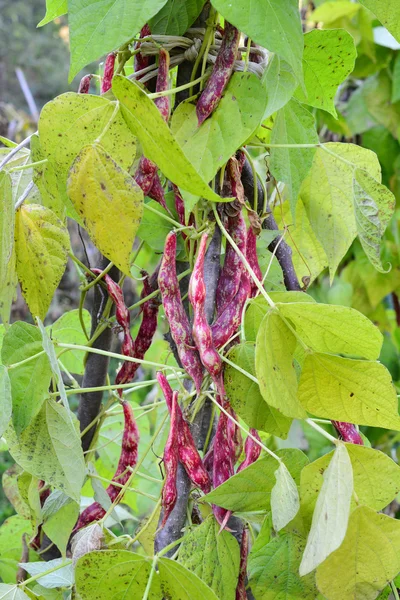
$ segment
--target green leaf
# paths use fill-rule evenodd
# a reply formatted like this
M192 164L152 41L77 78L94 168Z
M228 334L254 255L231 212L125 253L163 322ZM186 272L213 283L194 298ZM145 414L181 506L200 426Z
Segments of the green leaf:
M67 13L68 9L67 0L46 0L46 13L43 19L38 23L37 27L41 27L54 20L54 19Z
M380 166L376 155L370 151L352 144L328 143L317 149L310 172L302 186L300 194L314 233L324 249L328 259L331 281L341 260L349 248L357 233L353 204L353 172L356 167L366 170L375 180L380 181Z
M165 195L166 204L169 209L169 213L157 202L153 200L146 201L140 225L137 232L137 236L144 241L154 250L159 253L163 253L167 234L174 228L174 225L159 215L164 215L169 218L172 218L179 222L175 206L175 197L173 192L167 192ZM178 235L177 242L177 257L179 257L184 247L182 237ZM146 208L146 206L155 209L160 214L156 214Z
M199 526L194 528L186 533L179 551L179 563L194 573L215 592L216 596L228 600L234 600L235 598L240 559L239 545L232 535L224 530L220 534L220 527L212 515Z
M16 285L15 262L14 239L15 213L12 191L12 183L10 175L4 171L0 172L0 280L2 283L2 288L0 292L0 317L4 323L8 323L10 311Z
M234 73L231 78L222 98L216 109L208 119L199 128L195 105L189 101L180 105L174 113L171 124L171 130L187 158L205 182L211 181L218 171L229 159L252 135L262 121L266 102L264 89L256 75L249 73Z
M116 49L134 36L143 26L149 20L164 6L167 0L134 0L128 3L122 0L68 0L68 8L70 35L71 61L69 81L86 65L111 51Z
M400 569L400 522L382 514L377 514L372 510L366 507L358 507L351 515L346 536L342 544L317 570L317 585L320 592L331 600L374 600L382 588L397 575Z
M335 96L338 88L353 70L357 53L353 38L345 29L332 29L326 30L314 29L304 35L303 70L304 74L305 92L300 86L296 91L295 98L312 106L327 111L336 118L337 114L334 103Z
M300 507L299 495L296 484L284 463L280 463L279 467L275 472L276 482L271 492L270 500L271 504L272 520L275 531L279 531L285 527L288 523L294 519Z
M111 102L105 98L88 94L80 94L69 92L59 96L45 105L41 112L38 126L40 143L44 153L54 164L58 177L65 176L65 181L72 163L82 148L94 142L101 137L101 144L107 153L126 170L130 168L135 158L136 152L136 142L134 137L127 127L117 102Z
M277 436L284 439L286 438L292 422L292 420L283 415L276 409L269 406L261 395L257 383L227 363L224 370L224 382L227 394L232 407L248 426ZM228 355L228 359L255 377L255 343L244 342L233 347Z
M122 598L128 593L137 598L143 597L151 569L151 562L144 557L126 550L104 550L87 553L79 559L76 565L76 572L75 579L77 592L87 600L113 600L117 595ZM156 591L150 591L149 600L159 600Z
M255 365L261 393L267 403L282 412L284 416L295 418L305 418L305 413L297 398L297 378L293 363L293 356L297 343L294 335L276 312L271 311L264 318L261 324L257 335Z
M26 479L32 481L32 476L24 472L15 462L14 464L3 473L2 480L2 486L4 494L12 505L17 514L26 519L31 518L31 509L25 498ZM36 489L38 494L38 489L36 484ZM37 479L35 478L36 483L37 485Z
M130 277L130 255L137 230L139 226L143 210L143 192L134 179L113 160L99 144L83 148L71 167L68 183L68 193L78 213L82 218L91 238L100 252L108 258L126 275Z
M368 506L374 510L379 511L386 507L396 496L400 489L400 468L390 457L378 450L354 444L345 444L352 464L355 495L359 504ZM301 512L304 519L308 524L311 520L317 498L324 481L323 476L333 456L333 452L323 456L306 466L302 471L300 488L301 496ZM352 510L357 506L353 498L352 503Z
M42 346L49 360L55 383L56 383L58 392L59 392L61 400L68 411L69 405L65 390L65 389L61 372L53 343L48 335L46 330L40 318L36 319L42 338Z
M79 504L60 491L56 490L47 498L43 506L43 529L45 533L49 538L59 549L63 556L65 555L68 542L79 515Z
M166 124L154 103L138 85L117 74L113 79L113 92L122 105L122 111L127 124L130 129L138 138L142 145L145 156L156 163L165 176L182 189L215 202L223 200L227 202L228 198L221 199L207 184L188 160Z
M352 465L345 444L339 442L328 467L325 472L323 484L317 500L313 516L311 528L300 566L299 572L302 577L311 572L341 545L346 534L350 512L350 507L353 490L353 476Z
M317 592L313 574L300 578L298 571L300 560L305 544L305 539L295 533L284 533L255 551L255 545L250 553L248 563L249 585L257 600L315 600Z
M275 484L274 475L277 468L277 460L271 456L267 455L235 475L204 497L207 502L213 503L233 511L248 512L261 510L265 511L270 509L270 502L271 492ZM308 463L308 459L299 449L283 449L275 452L284 462L294 480L298 485L301 470Z
M387 28L391 34L395 37L398 42L400 42L400 6L397 0L388 0L383 3L379 0L360 0L360 3L370 10L379 19L383 26Z
M392 383L390 374L384 366L377 362L350 359L326 354L314 353L306 357L299 383L299 399L303 407L309 412L324 418L391 429L400 429L400 418L398 414L396 391Z
M162 592L165 597L177 600L218 600L218 598L212 589L207 586L198 576L175 561L167 558L161 558L158 562L160 583Z
M271 136L271 144L319 144L314 117L306 107L293 98L282 108L277 113ZM276 148L272 147L270 157L270 169L275 178L287 184L291 207L294 216L298 194L302 183L306 177L311 167L316 148Z
M26 570L28 574L35 577L42 574L37 580L40 585L47 589L51 589L63 587L71 587L74 582L74 573L72 565L68 563L64 566L60 568L60 567L64 562L65 558L58 558L46 562L42 561L39 561L24 563L24 570ZM47 573L53 569L55 570L53 572Z
M369 319L359 312L349 307L326 304L294 303L286 303L279 306L279 313L290 320L294 326L298 335L307 346L316 352L337 354L341 354L373 360L378 359L382 347L383 337L380 331Z
M51 326L51 336L54 341L60 343L67 343L81 345L86 345L87 339L82 329L79 317L79 309L66 312L56 321ZM83 375L84 371L84 353L76 350L68 350L61 355L60 359L61 363L70 373ZM83 308L82 316L87 332L90 333L91 321L90 313Z
M0 583L0 600L29 600L29 596L21 589L16 585L11 585Z
M16 214L15 240L16 246L16 268L23 295L33 316L38 316L44 320L54 294L63 275L67 261L70 244L68 231L66 227L50 209L35 204L21 205Z
M266 89L267 97L267 105L264 113L263 120L265 120L284 106L292 97L298 83L291 67L275 53L268 64L262 76L261 81Z
M168 0L162 8L149 22L150 29L152 34L171 35L180 36L186 32L188 28L192 25L199 15L206 0L186 0L183 2L180 0Z
M304 45L298 4L296 0L259 0L248 2L232 2L228 0L212 0L212 4L223 17L247 35L256 43L279 55L289 63L297 77L301 80L302 66L301 60Z
M400 100L400 53L397 53L393 68L392 94L391 99L391 103L395 103Z
M39 412L48 393L51 377L51 369L47 355L42 354L20 366L9 368L9 375L11 386L13 409L13 422L15 430L18 436L30 424L32 420ZM28 359L43 351L42 340L39 330L32 325L18 321L10 326L4 337L2 349L2 361L5 366L10 366Z
M361 244L368 258L377 270L381 272L386 272L381 262L380 255L381 240L388 224L394 212L396 201L394 196L390 190L370 176L367 172L357 168L354 173L354 207L358 233Z
M79 434L79 425L75 417L60 404L52 400L47 400L39 413L30 425L17 438L13 429L9 427L5 436L9 445L9 450L15 461L28 472L45 481L57 489L65 492L69 497L78 502L85 475L85 464Z
M245 316L244 327L246 340L251 341L256 341L259 328L263 319L270 309L270 307L263 296L260 295L249 301ZM303 292L291 291L287 292L273 292L269 294L272 300L276 303L291 303L298 302L302 303L306 302L315 303L315 299Z
M325 24L330 24L343 17L347 17L350 19L356 15L361 8L359 4L355 4L350 0L331 0L326 2L325 2L319 6L311 13L310 18L315 22L322 22Z
M40 193L42 204L54 212L59 219L63 220L65 216L66 207L71 209L69 199L63 197L62 190L58 173L51 161L47 159L47 162L39 165L33 169L33 174L32 178ZM30 145L32 162L39 162L47 158L40 144L39 136L35 133L31 138Z
M0 437L2 436L7 427L12 415L12 403L11 384L7 369L4 365L0 365Z
M18 515L14 515L3 522L0 528L0 577L4 583L14 583L16 580L16 576L18 568L18 564L22 555L22 537L25 532L30 536L33 534L32 526L30 521Z

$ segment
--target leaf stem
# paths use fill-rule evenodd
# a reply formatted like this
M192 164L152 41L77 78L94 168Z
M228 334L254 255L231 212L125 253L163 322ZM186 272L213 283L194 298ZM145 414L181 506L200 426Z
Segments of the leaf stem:
M37 574L33 576L18 584L19 588L23 588L27 585L37 580L58 570L71 564L72 564L72 560L67 560L67 561L63 563L52 568Z
M32 136L36 134L38 132L37 131L32 134L26 138L19 144L12 149L0 163L0 170L24 147L30 142Z
M35 359L44 354L45 354L45 350L43 350L19 362L11 364L12 365L7 365L7 369L10 370L16 368L29 362Z
M397 587L394 581L393 580L390 582L390 586L392 590L393 595L395 599L396 600L400 600L400 599Z
M151 589L152 582L156 568L158 560L158 556L157 554L153 556L152 564L150 574L147 583L142 600L148 600Z
M175 94L191 87L202 81L206 78L206 75L202 75L193 81L174 88L171 88L167 90L159 92L156 92L148 94L148 98L154 99Z
M44 159L36 162L18 166L10 168L8 171L10 173L16 172L24 170L35 167L39 165L44 164L48 162L48 159Z
M305 422L321 434L335 445L339 444L339 440L331 435L310 418L306 418L308 419L305 419Z

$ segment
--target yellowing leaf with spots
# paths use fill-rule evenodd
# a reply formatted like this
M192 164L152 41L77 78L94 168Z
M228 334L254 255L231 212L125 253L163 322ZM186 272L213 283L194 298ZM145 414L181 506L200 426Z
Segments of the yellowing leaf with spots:
M33 316L38 316L43 320L47 312L54 293L64 272L68 256L69 244L69 235L65 226L50 209L34 204L29 204L21 207L16 213L15 236L16 260L16 268L23 295Z
M135 236L141 220L143 209L143 192L130 175L119 166L105 151L99 144L85 146L75 160L71 168L68 183L68 194L76 210L81 217L90 236L97 248L108 258L125 274L130 276L130 254Z

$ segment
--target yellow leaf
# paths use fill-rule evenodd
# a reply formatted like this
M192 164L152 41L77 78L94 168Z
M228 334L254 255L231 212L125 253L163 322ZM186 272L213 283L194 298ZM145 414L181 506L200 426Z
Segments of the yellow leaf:
M85 146L75 160L71 168L68 183L68 194L73 203L75 208L81 217L90 236L97 248L119 268L124 273L130 277L130 254L135 236L141 220L143 209L143 192L130 175L120 167L104 150L99 144Z

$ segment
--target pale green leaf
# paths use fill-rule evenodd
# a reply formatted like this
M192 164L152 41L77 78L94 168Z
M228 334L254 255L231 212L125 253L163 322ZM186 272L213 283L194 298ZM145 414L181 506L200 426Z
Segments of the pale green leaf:
M60 368L53 343L48 335L46 330L40 318L36 319L42 338L42 345L45 352L49 360L51 368L57 387L61 400L68 412L69 406L68 400L67 398Z
M248 512L261 510L266 511L270 509L270 502L271 492L275 484L274 475L277 468L277 460L271 456L267 455L235 475L204 497L208 501L233 511ZM282 459L294 480L298 484L302 468L308 463L308 459L299 449L282 449L275 453Z
M357 168L354 174L354 206L358 235L363 248L368 258L377 270L381 272L387 272L382 265L380 257L381 243L382 238L388 224L394 212L396 201L394 196L390 190L370 176L366 171Z
M68 542L79 515L79 504L70 498L62 492L55 490L46 500L43 506L43 530L50 540L54 542L64 557L67 549Z
M158 253L163 253L167 234L174 228L174 224L166 220L163 216L174 219L179 222L179 218L176 211L175 204L175 197L173 192L166 192L165 199L169 212L168 212L157 202L153 200L146 201L144 205L143 215L136 235ZM182 236L177 236L177 257L179 257L184 247ZM149 208L157 211L157 214L150 210Z
M352 464L355 495L359 504L368 506L374 510L379 511L386 507L396 496L400 490L400 468L390 457L378 450L363 446L352 444L345 444ZM333 455L332 451L306 466L302 471L300 488L301 496L301 514L306 522L310 524L316 501L324 480L323 476ZM356 507L355 499L352 499L352 509Z
M386 0L383 4L381 0L360 0L361 3L373 13L379 19L383 26L387 28L391 34L395 37L398 42L400 42L400 5L397 0Z
M322 22L325 24L330 24L343 17L353 18L361 8L360 5L355 3L350 0L330 0L325 2L316 8L310 15L310 19L315 22Z
M180 0L167 0L166 4L162 7L160 11L150 20L149 24L152 34L172 35L179 36L185 33L190 26L192 25L199 15L206 0L186 0L183 2Z
M4 365L10 367L9 374L11 385L13 408L13 421L17 436L27 427L40 410L44 401L48 394L51 377L51 370L48 358L44 353L25 363L15 367L11 366L43 352L42 339L38 327L19 321L11 325L4 337L1 356Z
M271 495L270 500L271 504L272 520L275 531L279 531L285 527L296 515L300 506L299 496L296 484L284 463L280 463L279 467L275 472L276 483L271 491Z
M297 378L293 363L293 356L297 343L294 335L276 312L270 312L264 318L260 326L257 336L255 366L261 393L268 404L282 412L284 416L295 418L305 418L305 412L297 398Z
M13 515L4 521L0 528L0 577L4 583L15 583L18 565L22 555L22 537L25 532L30 537L33 533L33 529L30 521L18 515Z
M26 519L31 518L31 508L26 500L25 487L25 480L27 479L32 480L32 476L24 472L21 467L15 463L3 473L2 480L2 486L4 494L12 505L17 514ZM36 484L36 489L38 494L38 489ZM36 483L37 485L37 479L35 478Z
M137 34L146 22L157 13L165 4L167 0L133 0L127 3L123 0L68 0L68 7L71 55L70 80L86 65L99 58L106 53L116 49Z
M306 281L312 283L319 274L328 266L328 262L326 254L321 244L318 240L313 230L301 199L298 198L296 208L296 219L294 224L289 202L284 202L281 206L277 206L274 212L275 218L280 229L282 229L286 226L290 227L290 235L285 236L285 240L292 250L292 261L299 281Z
M200 578L191 571L175 561L167 558L160 558L158 562L159 574L162 592L165 597L177 600L217 600L218 598L212 589L205 584Z
M43 573L43 576L37 578L37 580L40 585L46 588L51 589L61 587L71 587L74 582L74 574L72 565L68 562L64 567L59 567L65 562L65 558L58 558L48 561L39 561L22 563L28 574L35 577ZM51 569L55 569L53 572L47 573L47 571L51 571Z
M137 230L139 226L143 210L143 192L133 178L116 163L99 144L83 148L71 167L68 183L68 193L78 213L82 218L90 236L97 248L119 268L125 275L130 276L130 255Z
M383 337L378 328L366 317L361 313L349 307L326 304L321 304L297 303L286 303L279 306L279 313L290 320L294 326L297 333L305 344L314 351L324 353L341 354L373 360L378 359L382 347Z
M353 492L353 476L352 465L346 447L343 443L339 443L325 472L323 484L317 500L313 516L311 528L300 566L299 572L302 577L311 572L341 545L346 533L350 512L350 505Z
M38 316L44 320L55 291L63 275L67 261L70 244L68 231L66 227L50 209L35 204L21 205L16 214L15 240L16 244L16 268L23 295L33 316Z
M271 135L271 144L318 144L319 140L313 115L305 106L293 98L282 108L277 113ZM316 148L287 148L272 147L270 157L270 169L276 179L287 184L289 197L293 215L295 215L295 208L300 188L311 167Z
M11 384L7 369L4 365L0 365L0 437L2 436L7 427L12 415L12 405Z
M357 234L357 230L353 206L353 172L356 167L366 170L375 180L380 181L381 176L379 161L373 152L352 144L328 143L317 149L310 172L303 183L300 194L314 233L324 249L328 259L331 281L341 260Z
M234 73L216 109L208 119L199 127L195 105L189 102L182 103L174 113L171 124L171 130L187 158L205 182L211 181L218 171L229 159L252 135L262 121L266 102L264 89L260 81L253 73Z
M20 588L16 585L11 585L0 583L0 600L29 600L29 596Z
M67 0L46 0L46 13L43 19L39 22L37 26L39 27L43 26L52 21L56 18L63 15L68 12L68 7Z
M85 345L87 341L85 334L82 329L79 317L79 309L66 312L51 325L50 329L52 338L55 342L81 345ZM83 375L84 371L84 352L75 350L68 350L61 355L60 360L61 363L70 373ZM91 321L90 313L85 309L82 310L82 318L88 333L90 333Z
M314 29L304 35L303 71L304 75L305 91L299 86L295 95L297 99L314 107L327 111L336 117L337 115L334 103L335 96L339 86L353 70L357 54L353 38L345 29L330 29L326 30Z
M303 407L309 412L319 417L369 426L400 430L400 418L398 414L396 391L392 383L389 371L381 363L370 361L356 360L325 354L312 353L308 355L305 360L299 383L299 399Z
M224 530L220 533L220 526L211 515L200 525L187 532L179 551L179 561L183 566L192 571L214 591L218 598L223 598L227 600L234 600L235 596L240 560L238 543L231 534Z
M4 323L8 323L9 316L16 285L15 262L14 239L15 211L12 190L12 185L11 176L3 170L0 174L0 281L2 282L0 293L0 317Z
M253 547L249 557L248 563L249 585L257 600L315 600L317 592L315 585L315 576L311 575L300 577L298 571L300 560L305 544L305 539L295 533L282 533L279 537L275 537L268 543L259 548Z
M351 515L346 536L342 544L317 570L317 585L320 592L330 600L374 600L382 588L397 575L400 569L400 522L382 514L376 514L372 509L360 506Z
M62 221L65 217L66 207L71 213L72 206L68 198L63 196L59 174L53 163L49 159L47 162L34 167L32 179L40 192L41 199L41 203L55 213ZM35 133L31 138L30 145L32 162L39 162L47 158L40 144L39 136ZM70 214L68 216L75 216Z
M391 98L391 102L394 103L400 100L400 53L397 53L393 68L392 94Z
M100 550L105 537L101 526L96 522L95 522L82 529L78 530L74 535L71 542L72 561L74 566L81 557L88 553L96 550Z
M79 502L81 490L85 474L85 465L79 433L79 425L75 417L64 408L64 406L52 400L47 400L39 413L28 427L17 437L13 429L9 427L5 436L9 445L9 450L15 461L28 472L45 481L59 490L63 491L71 498Z
M292 420L284 416L276 409L269 406L261 395L257 383L227 363L224 370L224 382L229 401L232 407L235 411L244 421L247 425L260 431L264 431L282 438L286 438L291 425ZM229 360L240 367L255 378L255 343L248 342L235 345L228 355Z
M113 79L113 92L121 103L124 117L128 126L141 142L145 156L157 164L166 177L184 190L212 201L221 201L221 197L211 190L184 154L182 149L175 139L154 103L138 85L117 74ZM224 198L225 202L230 199Z
M302 66L301 61L303 49L303 39L299 9L297 0L259 0L247 2L233 2L229 0L211 0L214 6L223 17L247 35L256 43L279 55L289 63L297 77L301 79Z
M267 105L264 113L263 120L265 120L284 106L292 97L298 83L291 67L275 53L269 62L262 76L261 80L265 88L267 96Z

